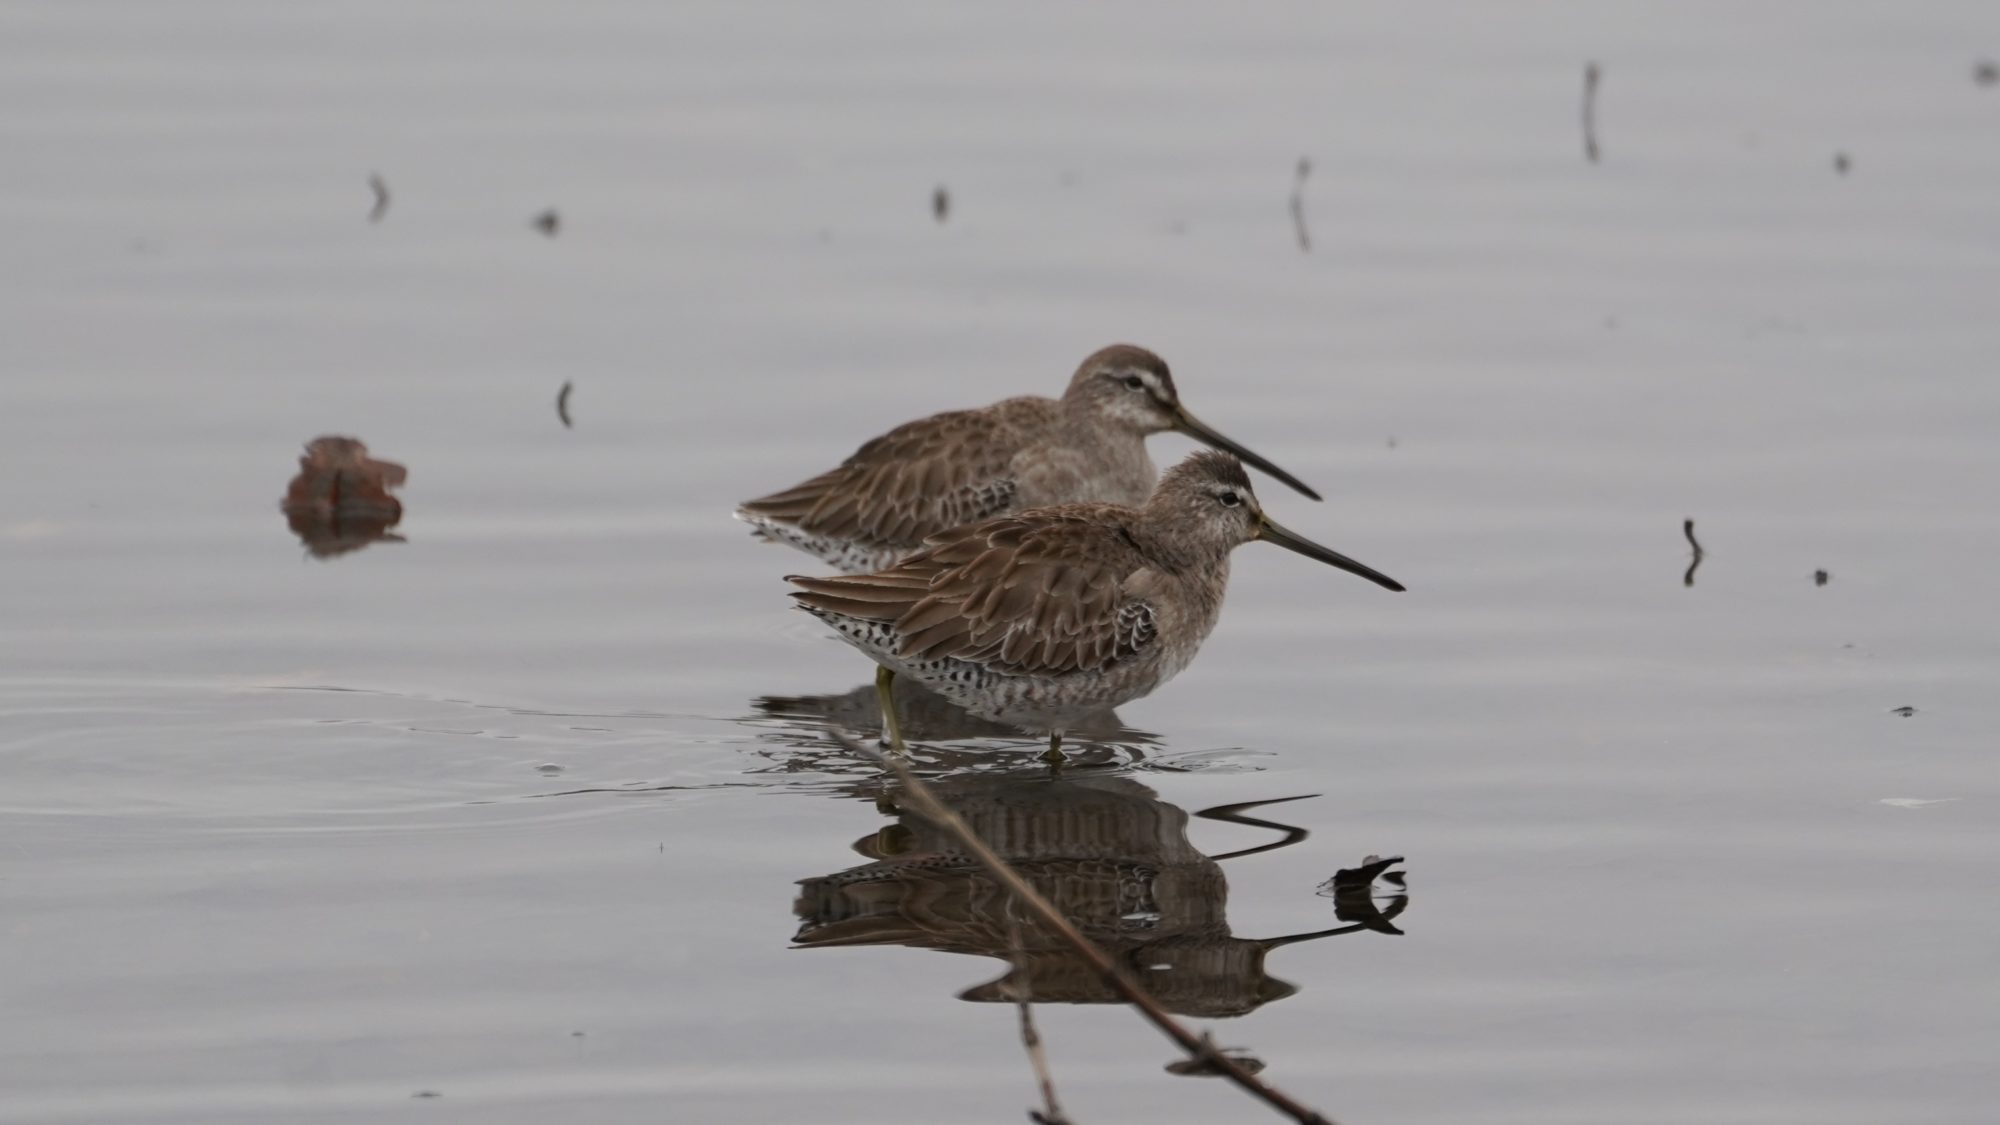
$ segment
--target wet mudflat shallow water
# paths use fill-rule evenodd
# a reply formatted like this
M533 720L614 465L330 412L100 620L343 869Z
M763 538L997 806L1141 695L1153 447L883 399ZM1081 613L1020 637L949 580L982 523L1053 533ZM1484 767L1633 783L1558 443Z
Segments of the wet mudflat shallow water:
M1174 14L1139 5L987 16L893 6L353 5L326 12L207 3L13 6L0 16L0 251L0 1006L0 1120L29 1122L1018 1120L1035 1095L1007 1007L958 997L1005 974L974 933L860 928L899 945L816 946L896 890L827 876L925 844L875 776L824 737L870 669L784 602L779 575L810 565L728 522L732 502L802 479L903 417L1058 387L1085 352L1123 338L1163 352L1194 409L1323 490L1324 506L1264 488L1277 518L1404 580L1397 596L1273 550L1244 548L1223 622L1194 666L1050 783L1018 741L933 721L919 754L959 803L1125 927L1178 1002L1302 1099L1347 1122L1989 1122L1996 1099L1995 847L2000 433L2000 90L1973 77L2000 42L1990 4L1553 5L1418 15L1393 4ZM1167 1044L1116 1006L1049 1003L1039 1013L1066 1105L1079 1123L1270 1119L1220 1082L1166 1075ZM304 440L349 432L410 469L399 541L314 560L276 509ZM1392 926L1264 948L1260 943L1345 925L1317 884L1370 853L1407 856L1409 899ZM1583 160L1577 100L1585 60L1602 62L1599 165ZM1195 813L1310 794L1247 813L1310 833L1285 848L1281 831ZM1312 252L1300 252L1286 204L1302 154ZM1709 551L1688 587L1684 517ZM934 926L967 883L930 883ZM371 225L368 173L388 182L390 209Z

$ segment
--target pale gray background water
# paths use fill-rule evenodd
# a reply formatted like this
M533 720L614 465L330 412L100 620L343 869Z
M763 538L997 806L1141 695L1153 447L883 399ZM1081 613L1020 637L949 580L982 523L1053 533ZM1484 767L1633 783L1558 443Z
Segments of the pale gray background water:
M1236 932L1264 936L1334 924L1314 884L1371 851L1409 856L1408 936L1355 935L1271 955L1300 994L1218 1027L1299 1096L1348 1122L1991 1122L2000 1093L1995 883L2000 433L2000 89L1974 83L1975 60L2000 55L2000 10L1989 3L1158 6L987 11L932 5L133 3L0 7L0 1114L8 1122L1016 1122L1034 1096L1007 1011L953 999L997 964L905 948L791 950L793 881L860 863L847 845L887 822L814 761L782 768L811 730L753 716L757 696L846 691L868 670L784 603L779 577L807 560L742 537L730 504L818 471L891 422L1061 384L1082 354L1122 338L1163 351L1196 410L1327 492L1324 506L1266 487L1277 517L1407 581L1399 597L1264 547L1243 550L1225 620L1190 673L1123 716L1163 739L1137 777L1182 808L1319 792L1283 809L1308 842L1228 864ZM1165 1043L1122 1010L1056 1007L1042 1017L1067 1103L1080 1123L1270 1119L1221 1083L1164 1076ZM411 469L403 543L309 561L274 508L302 441L349 432ZM1604 63L1601 166L1582 160L1576 106L1585 59ZM1285 201L1302 154L1314 252L1296 249ZM1198 820L1192 838L1217 853L1270 835ZM1711 551L1692 590L1681 586L1686 515ZM371 170L395 193L386 221L366 223ZM551 400L568 378L576 429L560 428ZM564 217L553 241L527 225L548 205Z

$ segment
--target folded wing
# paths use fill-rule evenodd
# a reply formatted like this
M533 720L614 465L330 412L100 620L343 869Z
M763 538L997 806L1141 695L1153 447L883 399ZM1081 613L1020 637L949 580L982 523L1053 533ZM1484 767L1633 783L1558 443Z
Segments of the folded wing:
M915 551L928 535L1012 510L1017 491L1010 464L1025 443L1027 414L1054 408L1031 400L1015 400L982 410L939 414L905 424L865 444L838 467L792 488L742 504L742 512L795 526L806 533L875 549Z
M1157 637L1156 615L1152 604L1127 594L1125 580L1148 563L1118 519L1121 510L1098 505L1072 505L1000 517L933 536L922 551L887 571L859 576L789 579L801 588L792 595L814 611L892 624L900 658L908 660L958 659L1010 674L1042 676L1101 671L1144 650Z

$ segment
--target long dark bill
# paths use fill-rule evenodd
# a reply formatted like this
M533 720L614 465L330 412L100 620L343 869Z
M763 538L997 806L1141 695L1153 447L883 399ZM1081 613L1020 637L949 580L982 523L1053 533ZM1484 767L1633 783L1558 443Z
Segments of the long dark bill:
M1210 446L1230 453L1302 494L1316 501L1323 499L1318 493L1268 460L1206 425L1183 408L1177 408L1178 430Z
M1405 590L1404 586L1388 576L1332 550L1297 535L1266 517L1261 517L1258 538L1366 579L1390 590L1400 592Z

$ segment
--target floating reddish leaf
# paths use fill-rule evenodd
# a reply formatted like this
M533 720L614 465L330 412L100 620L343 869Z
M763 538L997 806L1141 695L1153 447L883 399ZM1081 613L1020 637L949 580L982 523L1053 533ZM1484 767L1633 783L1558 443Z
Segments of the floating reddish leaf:
M378 540L403 541L388 530L401 520L402 504L388 492L404 484L408 472L401 464L373 459L363 443L351 437L323 436L307 444L298 475L292 479L281 505L289 524L315 557L330 557L356 550Z

